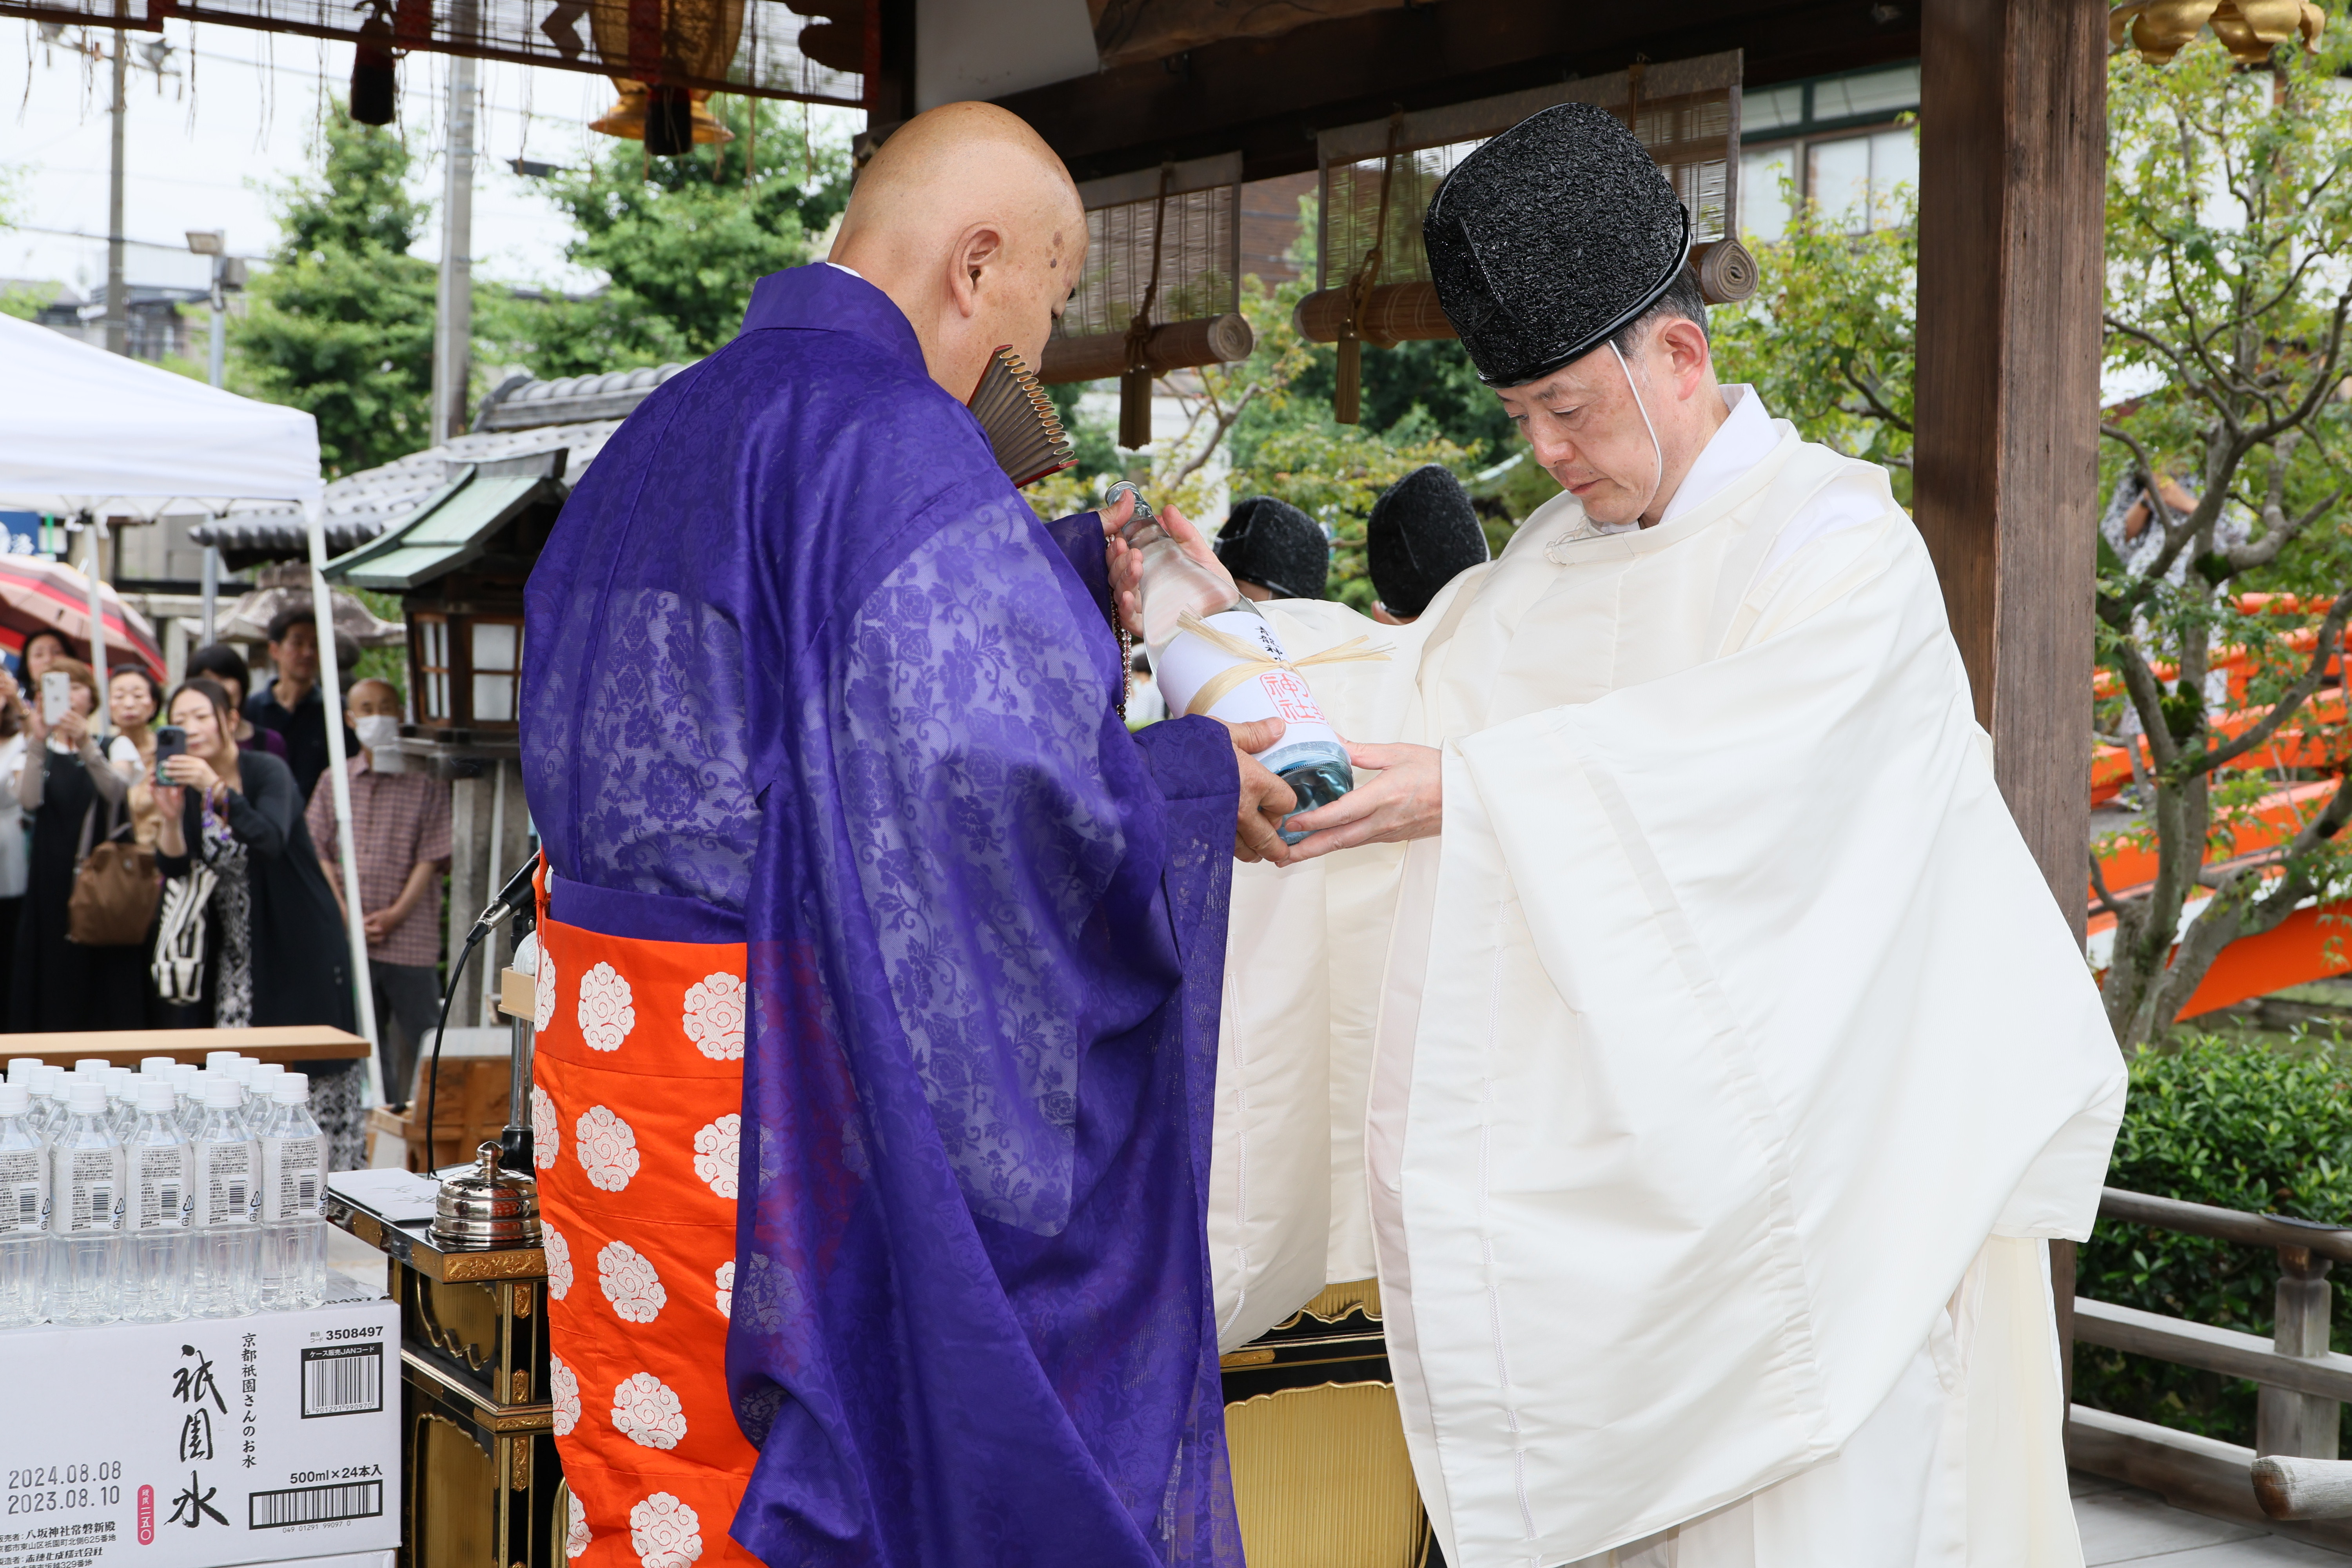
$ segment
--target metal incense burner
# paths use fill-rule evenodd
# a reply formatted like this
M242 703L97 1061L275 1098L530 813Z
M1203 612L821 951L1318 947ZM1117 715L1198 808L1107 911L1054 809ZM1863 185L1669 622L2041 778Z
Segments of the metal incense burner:
M476 1169L441 1182L431 1234L434 1240L446 1247L492 1249L538 1246L541 1237L535 1180L499 1167L503 1152L499 1142L487 1141L478 1146Z

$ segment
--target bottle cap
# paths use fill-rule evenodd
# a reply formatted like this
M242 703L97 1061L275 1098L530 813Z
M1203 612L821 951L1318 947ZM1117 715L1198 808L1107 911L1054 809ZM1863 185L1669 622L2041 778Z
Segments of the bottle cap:
M240 1057L233 1060L223 1064L215 1070L243 1087L249 1084L259 1063L254 1059Z
M215 1050L206 1052L205 1066L207 1070L217 1070L223 1063L239 1059L239 1053L233 1050Z
M177 1065L173 1058L158 1056L142 1058L139 1065L141 1075L161 1074L166 1069Z
M309 1095L308 1075L283 1071L272 1079L267 1088L272 1102L282 1105L307 1105Z
M34 1093L43 1098L62 1100L65 1095L65 1084L68 1077L64 1068L56 1066L45 1065L32 1070Z
M7 1072L10 1081L24 1081L21 1075L32 1068L46 1065L40 1058L14 1058L7 1060Z
M244 1097L242 1088L232 1079L214 1074L202 1085L202 1103L207 1109L238 1109L243 1103Z
M169 1079L160 1077L142 1077L136 1089L136 1109L142 1113L171 1113L176 1107L176 1093Z
M68 1103L70 1113L77 1115L95 1115L104 1113L107 1108L107 1095L105 1083L94 1078L78 1077L71 1083Z
M257 1062L254 1066L252 1076L254 1082L257 1083L281 1076L288 1070L283 1064L268 1062Z
M94 1070L102 1071L112 1065L107 1058L78 1058L74 1064L74 1069L78 1074Z
M184 1098L194 1098L195 1085L204 1069L191 1064L177 1064L165 1075Z
M0 1083L0 1119L20 1117L29 1109L31 1096L28 1087L21 1082Z
M107 1070L110 1098L129 1100L134 1092L138 1074L131 1068L112 1067Z

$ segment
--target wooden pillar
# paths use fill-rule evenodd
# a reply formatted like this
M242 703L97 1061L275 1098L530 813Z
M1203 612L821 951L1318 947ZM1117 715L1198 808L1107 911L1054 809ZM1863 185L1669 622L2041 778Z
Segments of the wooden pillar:
M2276 1289L2274 1347L2283 1356L2323 1360L2330 1352L2332 1290L2327 1279L2333 1263L2300 1247L2280 1247L2281 1273ZM2338 1455L2340 1402L2264 1384L2258 1391L2256 1453L2335 1460Z
M1971 679L1979 719L1992 734L1999 784L2078 939L2084 926L2089 781L2105 99L2105 6L2093 0L1926 0L1923 9L1915 514L1940 575L1952 627Z

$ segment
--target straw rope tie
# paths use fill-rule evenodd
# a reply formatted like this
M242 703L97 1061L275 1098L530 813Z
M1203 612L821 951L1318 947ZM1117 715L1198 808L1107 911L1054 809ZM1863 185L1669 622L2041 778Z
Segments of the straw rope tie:
M1273 669L1297 671L1311 666L1361 661L1387 661L1392 646L1369 647L1369 636L1360 636L1320 652L1292 659L1275 658L1255 644L1213 626L1196 615L1187 611L1178 618L1178 631L1191 634L1239 661L1206 681L1188 704L1185 717L1205 713L1234 689Z

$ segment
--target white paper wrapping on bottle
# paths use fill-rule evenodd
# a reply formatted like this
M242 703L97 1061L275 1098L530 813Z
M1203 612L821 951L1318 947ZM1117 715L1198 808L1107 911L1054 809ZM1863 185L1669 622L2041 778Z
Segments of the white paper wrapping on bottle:
M1233 687L1207 710L1209 715L1234 724L1271 718L1282 720L1286 727L1281 741L1257 754L1257 761L1279 773L1278 755L1308 742L1340 743L1301 674L1286 668L1270 668ZM1150 650L1154 678L1171 717L1186 714L1196 693L1222 672L1244 662L1192 634L1180 631L1165 646ZM1268 621L1254 612L1234 610L1204 618L1207 626L1262 647L1270 658L1286 660L1289 655Z

